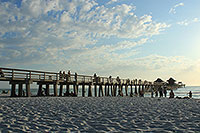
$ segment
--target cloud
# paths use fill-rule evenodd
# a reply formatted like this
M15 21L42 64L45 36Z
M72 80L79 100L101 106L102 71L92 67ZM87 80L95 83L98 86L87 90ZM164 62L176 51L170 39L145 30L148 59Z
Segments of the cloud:
M197 23L200 22L200 19L199 18L195 18L191 20L187 20L187 19L183 21L177 22L178 25L187 26L193 23Z
M117 2L119 0L111 0L106 4L109 5Z
M0 62L6 66L29 66L34 65L46 68L47 66L51 66L52 69L71 68L76 71L78 70L83 73L88 72L94 72L95 70L104 73L114 72L115 69L119 70L123 66L130 70L133 65L134 60L130 60L140 51L135 47L146 43L151 37L159 34L164 30L170 26L165 23L161 23L153 21L152 16L148 15L136 16L135 11L135 6L133 5L122 4L111 7L107 7L92 0L75 0L71 1L63 0L54 0L56 1L48 0L44 1L36 0L33 1L23 0L20 7L10 2L0 2L0 32L1 30L0 39L0 55L1 57ZM118 41L114 44L110 38L114 38ZM100 41L106 39L107 41L103 43Z
M169 10L169 13L172 14L176 14L176 8L182 6L184 6L184 3L181 3L177 4Z

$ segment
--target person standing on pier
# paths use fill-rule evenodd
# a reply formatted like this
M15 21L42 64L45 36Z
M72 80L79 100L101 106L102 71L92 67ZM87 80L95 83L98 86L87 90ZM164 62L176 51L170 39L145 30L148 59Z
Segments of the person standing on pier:
M66 75L64 70L63 73L63 78L66 79Z
M59 78L61 81L62 77L62 71L60 71L59 74Z
M112 76L109 76L109 82L112 83Z
M95 72L94 75L94 82L97 83L97 76Z
M70 81L70 79L71 73L69 69L68 73L67 77L68 75L68 81Z
M75 82L77 82L77 73L75 73Z
M1 68L0 70L0 76L3 77L5 76Z

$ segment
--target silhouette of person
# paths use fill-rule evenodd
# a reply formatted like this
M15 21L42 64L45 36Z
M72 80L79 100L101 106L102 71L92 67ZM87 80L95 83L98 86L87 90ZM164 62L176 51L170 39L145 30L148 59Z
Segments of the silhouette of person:
M190 90L189 94L189 98L192 98L192 92Z
M168 89L164 88L164 95L166 98L167 94L167 90Z
M95 72L94 75L94 82L97 82L97 76Z
M77 73L75 73L75 82L77 82Z
M155 93L155 97L158 97L158 91L156 89Z
M154 92L152 88L151 92L151 96L153 99Z
M69 69L68 74L68 81L70 81L70 79L71 73Z
M163 97L163 94L161 86L158 88L158 89L160 97Z
M109 82L112 83L112 76L109 76Z
M173 90L171 90L170 95L169 99L170 98L174 98L175 95L174 94Z
M62 71L60 71L59 74L59 79L62 79Z
M1 68L0 70L0 76L3 77L5 76Z
M64 70L63 73L63 78L66 79L66 74Z

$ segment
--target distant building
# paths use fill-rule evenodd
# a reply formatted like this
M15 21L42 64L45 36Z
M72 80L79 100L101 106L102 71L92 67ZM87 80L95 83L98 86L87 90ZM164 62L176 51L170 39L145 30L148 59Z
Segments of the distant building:
M171 85L175 85L176 80L175 80L172 78L171 77L168 81L167 79L168 85L173 86Z
M158 79L153 82L156 83L163 83L165 81L161 80L163 79L157 78Z

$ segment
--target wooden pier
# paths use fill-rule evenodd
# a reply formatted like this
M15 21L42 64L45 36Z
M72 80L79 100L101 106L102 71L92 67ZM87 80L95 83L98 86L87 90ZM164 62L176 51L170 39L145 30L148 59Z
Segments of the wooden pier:
M11 86L11 97L25 97L23 96L30 97L31 95L31 86L34 82L38 84L38 89L37 96L70 96L70 87L73 87L73 96L78 96L78 93L81 85L82 92L81 90L81 93L82 97L88 96L89 97L114 96L119 96L117 95L123 96L123 95L127 96L140 95L144 94L144 92L156 87L157 85L152 82L135 79L129 80L131 79L120 79L119 77L115 78L109 77L100 77L95 74L93 76L79 75L75 73L76 74L65 74L58 72L59 73L30 70L19 69L7 68L1 68L0 66L0 69L2 73L0 76L0 81L3 81L8 82ZM50 95L50 85L54 86L53 87L53 95ZM65 93L63 90L64 86L66 89ZM125 94L123 94L123 89L125 89ZM18 94L15 93L18 88ZM85 91L87 86L88 92ZM130 91L127 89L131 87ZM58 88L59 90L59 95L58 92Z

